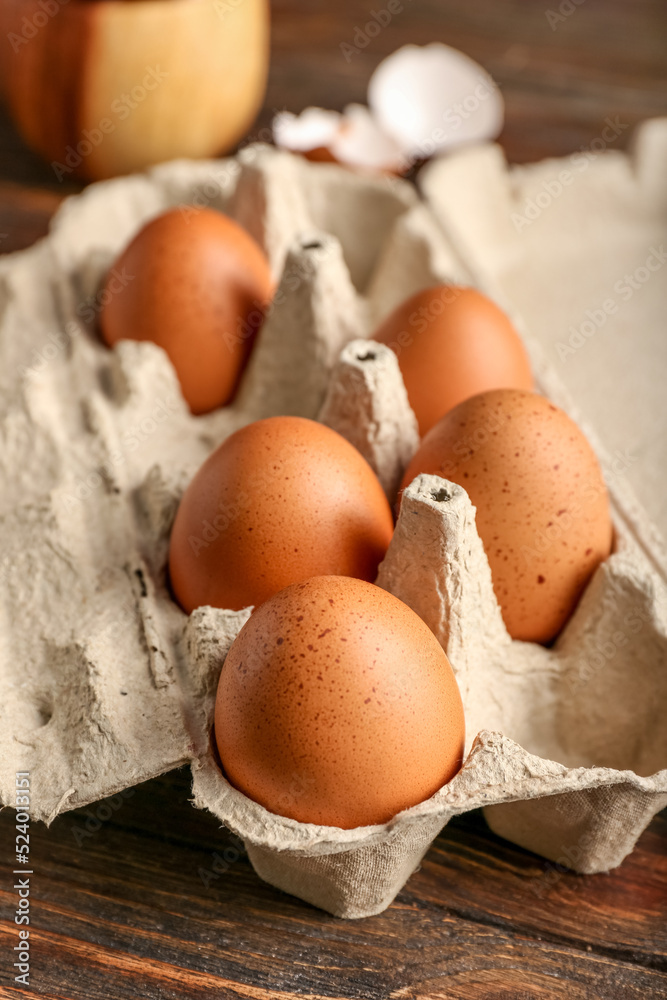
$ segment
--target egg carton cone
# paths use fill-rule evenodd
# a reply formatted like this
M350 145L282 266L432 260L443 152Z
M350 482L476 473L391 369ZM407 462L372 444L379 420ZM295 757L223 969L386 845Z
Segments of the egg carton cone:
M243 839L255 870L267 881L339 916L360 917L381 911L392 901L449 817L483 805L491 826L504 836L580 872L605 871L621 862L653 815L666 804L667 597L651 540L658 532L627 484L607 470L616 526L616 551L596 573L572 619L552 649L510 640L502 622L471 504L460 486L422 475L408 488L378 582L414 608L432 628L451 659L462 692L469 738L464 767L437 795L380 826L348 830L304 824L270 813L228 784L220 768L211 734L218 677L227 651L252 610L197 609L188 617L169 597L166 569L170 527L183 490L204 459L234 430L260 417L287 412L321 420L347 437L368 459L391 497L419 440L394 353L367 338L394 306L419 289L445 280L482 286L511 310L524 333L542 389L582 421L601 456L616 443L597 424L548 357L548 342L539 325L523 321L524 303L485 258L483 216L500 212L485 186L492 171L502 194L513 183L494 146L465 152L432 168L421 197L406 181L373 179L255 145L232 160L164 164L146 174L97 184L63 204L46 239L32 249L0 261L0 365L1 589L0 793L2 804L13 805L15 771L31 772L31 816L49 822L56 816L189 762L193 771L193 799ZM125 341L108 351L96 333L105 274L122 248L150 217L173 206L216 208L241 221L266 249L279 288L233 405L203 417L189 414L167 355L155 345ZM619 186L600 204L578 206L589 234L603 226L619 252L611 275L626 266L620 226L640 240L642 227L654 234L657 211L641 211L642 199L659 198L651 170L622 155L609 180L606 156L591 164L587 182ZM545 315L556 306L565 283L588 282L587 268L555 267L542 246L543 264L554 280L543 284ZM638 294L627 304L657 331L665 309L650 312ZM448 197L470 207L471 222L450 219ZM526 183L546 165L520 169ZM661 148L652 122L651 159ZM456 190L445 172L460 165ZM465 160L488 165L466 175ZM524 243L513 247L518 275ZM611 211L620 191L624 211ZM588 391L610 392L596 380Z

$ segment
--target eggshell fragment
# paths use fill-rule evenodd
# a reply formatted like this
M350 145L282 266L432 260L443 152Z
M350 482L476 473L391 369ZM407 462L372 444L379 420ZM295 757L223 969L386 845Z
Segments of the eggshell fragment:
M318 574L340 574L374 580L394 530L391 509L380 483L367 461L340 434L314 421L298 417L273 417L250 424L228 437L199 470L183 496L172 530L169 561L172 588L178 601L187 612L204 605L235 610L262 603L284 587Z
M377 121L364 105L352 104L345 108L340 129L333 138L330 147L333 156L338 162L364 170L401 173L410 165L398 143L379 126Z
M277 146L296 152L308 154L318 150L329 149L341 127L341 113L316 107L308 107L298 114L287 111L281 111L275 115L272 124L273 137Z
M349 104L342 113L307 107L299 116L285 111L275 116L272 125L275 143L280 147L301 153L310 159L322 162L336 162L359 170L401 173L410 165L396 140L384 131L366 106L359 104Z
M404 488L420 473L435 474L463 486L476 508L476 523L490 565L493 584L507 630L512 638L545 643L551 641L565 625L596 567L610 555L613 534L606 486L595 454L577 425L562 411L542 396L514 389L501 389L477 395L456 407L427 434L407 470L402 483Z
M502 96L491 76L477 63L464 53L436 41L426 46L406 45L381 62L371 77L368 90L369 106L380 127L396 141L406 155L416 159L425 158L439 151L460 145L495 138L501 131L504 113Z
M426 46L406 45L380 63L371 78L368 90L368 106L356 104L347 105L342 114L318 108L307 108L299 115L281 111L273 120L274 140L278 146L317 160L332 160L358 169L382 172L404 173L413 163L455 146L495 138L501 131L504 113L502 96L491 76L479 65L462 52L440 43L432 43Z
M456 774L462 764L464 725L462 701L450 663L431 631L412 610L392 595L368 582L324 575L289 587L273 597L252 615L233 644L222 668L216 701L215 734L221 762L231 784L274 813L301 821L348 829L387 822L397 813L430 797Z
M186 208L167 211L143 227L116 261L107 278L100 323L103 338L110 347L124 339L154 342L165 350L176 370L184 397L192 412L199 415L226 404L233 396L274 288L268 262L260 246L232 219L215 210ZM117 274L124 278L118 289Z
M533 389L533 382L529 360L519 335L507 315L491 300L474 288L440 285L418 292L400 305L383 322L372 338L390 347L396 353L410 403L418 421L420 434L424 435L454 406L473 395L496 388Z

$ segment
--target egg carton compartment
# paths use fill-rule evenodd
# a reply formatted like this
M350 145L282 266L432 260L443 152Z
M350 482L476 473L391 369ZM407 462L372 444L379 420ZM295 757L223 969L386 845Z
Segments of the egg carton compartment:
M419 612L442 642L458 676L472 745L461 773L429 800L377 827L344 830L303 824L269 813L225 782L210 741L216 684L227 650L250 613L201 608L188 617L171 601L165 580L169 532L181 492L199 465L229 433L257 418L283 412L321 419L362 450L391 496L418 441L416 428L393 352L366 339L380 319L411 293L443 280L489 285L488 276L464 237L448 232L439 203L433 213L407 183L389 178L372 180L261 147L251 147L233 161L167 164L147 174L92 186L62 207L45 242L0 263L1 303L2 542L3 679L0 794L11 805L16 769L32 772L32 816L46 820L190 761L194 799L243 838L256 871L266 880L340 916L357 917L379 912L390 903L450 816L484 805L494 830L580 872L602 871L619 864L655 812L667 803L667 757L664 726L667 626L664 586L640 542L651 523L607 474L614 505L618 550L598 571L568 626L552 649L510 640L502 623L472 507L463 489L434 477L419 477L408 490L378 582ZM124 342L109 352L95 333L103 276L118 252L149 217L171 206L206 205L228 212L265 245L279 288L233 406L202 417L189 415L167 356L155 345ZM543 348L522 324L541 385L562 405L566 396ZM586 282L581 268L568 280Z
M255 870L266 880L337 915L352 919L384 910L420 862L434 837L454 815L482 806L494 831L560 864L588 873L606 871L621 863L654 815L667 804L667 732L661 722L667 699L667 593L639 548L626 540L617 522L617 550L596 572L574 614L552 648L509 638L492 585L488 561L475 526L475 510L463 488L436 476L419 475L404 492L396 529L376 582L412 607L434 632L450 659L461 691L468 735L466 760L460 773L434 796L381 826L339 831L274 816L230 786L222 774L212 744L194 767L194 803L209 809L243 838ZM320 416L342 433L353 427L355 442L387 482L414 430L396 358L388 348L370 341L354 341L344 348ZM202 703L202 741L210 737L215 686L228 646L216 653L207 711ZM198 611L212 622L218 612Z
M188 619L167 592L166 565L170 527L183 489L212 450L234 430L260 417L281 413L317 418L328 389L329 375L347 341L367 335L391 294L407 294L458 266L412 186L396 179L362 179L334 167L314 167L299 157L254 145L235 159L206 162L173 162L145 174L97 184L63 204L46 239L28 251L0 260L0 343L1 513L0 612L3 618L0 781L2 802L13 803L15 770L31 771L33 817L47 820L194 759L200 751L191 694L199 666L188 657L184 632ZM242 223L265 247L279 288L233 406L194 418L184 404L173 368L164 351L152 343L120 342L111 352L101 341L96 326L104 300L104 278L119 252L150 217L175 206L219 208Z

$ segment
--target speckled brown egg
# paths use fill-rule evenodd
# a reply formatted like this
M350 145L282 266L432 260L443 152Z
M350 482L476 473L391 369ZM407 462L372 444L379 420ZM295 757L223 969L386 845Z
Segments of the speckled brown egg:
M540 395L510 388L479 394L456 407L428 433L405 473L403 488L419 473L437 474L464 487L477 510L477 527L489 561L494 587L508 631L513 638L546 643L553 639L567 622L594 570L611 552L613 534L607 490L596 456L580 429L562 410Z
M171 583L175 596L186 612L203 605L232 609L258 605L289 584L320 574L340 574L373 581L393 533L393 514L378 478L361 454L337 432L317 422L298 417L279 416L257 421L232 434L207 460L192 480L181 501L172 531L169 560Z
M124 339L153 342L165 350L176 371L184 397L194 415L204 413L228 403L234 394L274 287L267 258L255 240L232 219L212 209L178 209L165 212L143 227L119 257L106 278L100 324L103 339L110 347Z
M481 392L504 387L532 389L533 383L529 361L520 337L507 315L490 299L474 288L449 285L439 285L419 292L401 304L383 322L373 338L390 347L396 353L409 401L417 418L421 436L425 435L447 412L464 400Z
M373 584L349 578L322 576L292 586L275 595L252 615L231 647L221 673L215 711L215 736L224 771L233 785L272 812L304 822L347 828L385 823L397 813L430 797L460 770L464 743L464 720L461 698L450 663L431 631L407 605Z

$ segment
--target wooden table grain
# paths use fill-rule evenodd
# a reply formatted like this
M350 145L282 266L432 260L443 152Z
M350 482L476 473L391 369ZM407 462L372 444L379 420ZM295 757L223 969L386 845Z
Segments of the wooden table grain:
M450 822L393 905L381 915L357 921L338 920L264 884L212 815L191 808L188 772L184 769L140 785L126 798L118 797L60 816L48 830L35 824L31 842L32 883L31 980L39 996L86 1000L194 1000L205 996L280 1000L288 997L417 1000L628 1000L667 997L667 817L663 814L647 829L634 853L617 870L605 875L577 877L492 835L478 812ZM0 924L0 955L7 957L16 941L16 927L6 918ZM15 906L9 857L2 864L3 909ZM13 814L0 814L0 842L7 847L13 832ZM12 987L9 970L0 965L0 996L22 996Z
M667 997L667 815L656 818L622 866L607 875L577 876L493 836L478 812L450 822L394 904L382 915L355 922L337 920L262 883L213 817L190 806L188 772L183 769L145 783L125 795L59 817L49 829L35 823L32 830L31 985L29 992L15 988L11 954L15 943L13 872L13 812L0 813L0 997L39 996L61 1000L191 1000L208 997L278 1000L291 997L378 1000L628 1000ZM356 45L373 13L386 7L384 0L364 5L345 0L274 0L272 65L265 105L249 137L261 135L276 109L298 110L310 103L336 108L364 99L368 77L379 60L404 42L444 41L466 51L492 72L504 92L508 114L501 141L511 162L567 154L594 141L608 117L628 125L619 135L618 148L626 147L635 123L667 112L667 3L657 0L401 0L402 9L379 34L346 58L341 45ZM25 148L4 113L0 113L0 253L26 247L46 232L53 210L77 185L60 185L49 166ZM219 871L226 847L227 871Z

